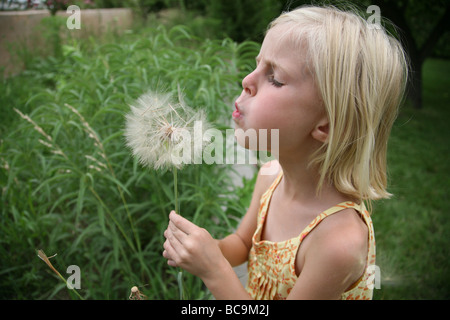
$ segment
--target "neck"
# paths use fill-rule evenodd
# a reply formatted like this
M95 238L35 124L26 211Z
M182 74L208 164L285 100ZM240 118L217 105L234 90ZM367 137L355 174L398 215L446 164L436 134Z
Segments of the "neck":
M324 181L321 190L317 192L320 176L318 168L314 166L309 166L309 159L306 157L302 157L298 154L289 154L278 157L278 160L283 171L283 179L280 185L280 190L288 201L297 201L305 204L310 203L323 204L321 205L329 206L348 200L348 197L338 192L326 178Z
M306 159L300 162L298 157L290 155L291 156L283 156L278 159L283 171L283 191L286 196L291 199L305 200L315 198L317 195L317 188L320 178L318 171L314 168L308 166Z

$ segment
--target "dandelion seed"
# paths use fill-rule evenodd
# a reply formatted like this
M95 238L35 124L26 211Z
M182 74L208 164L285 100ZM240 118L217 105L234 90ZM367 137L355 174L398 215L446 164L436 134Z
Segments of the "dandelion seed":
M206 121L206 117L203 111L196 111L186 105L179 94L179 101L175 102L171 94L169 93L148 92L137 99L134 105L130 106L131 111L126 117L126 124L125 137L127 142L127 146L131 148L133 155L137 157L140 163L156 170L161 169L181 168L185 164L193 163L194 157L200 152L204 145L203 134L194 134L194 126L199 122L199 127L203 131L207 130L210 126Z

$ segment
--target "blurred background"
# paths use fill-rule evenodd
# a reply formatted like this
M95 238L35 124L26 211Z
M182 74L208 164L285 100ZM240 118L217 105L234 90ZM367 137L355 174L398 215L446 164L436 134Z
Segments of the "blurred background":
M444 0L353 1L209 0L162 0L42 1L0 0L0 185L1 189L0 260L0 299L109 299L128 299L131 287L136 285L150 299L179 299L180 295L192 299L210 299L211 295L199 280L186 273L180 282L161 256L168 213L173 207L173 180L170 172L155 172L139 165L125 146L123 135L124 117L132 101L151 88L162 88L175 92L182 87L189 105L206 110L210 121L221 130L229 129L233 101L240 92L242 78L252 70L268 23L282 12L304 4L325 4L358 8L368 20L373 13L366 10L371 5L378 5L382 17L396 26L381 23L403 43L410 59L411 69L408 93L393 129L388 158L391 199L376 202L373 213L377 244L377 262L380 272L380 282L373 299L450 299L450 238L449 207L450 3ZM184 215L219 238L233 231L249 205L257 166L204 164L185 167L179 174L181 210ZM76 295L36 254L40 248L53 257L49 260L65 279L71 275L65 271L71 264L81 269L81 288ZM80 11L66 11L70 5L76 5ZM81 28L74 27L78 16Z

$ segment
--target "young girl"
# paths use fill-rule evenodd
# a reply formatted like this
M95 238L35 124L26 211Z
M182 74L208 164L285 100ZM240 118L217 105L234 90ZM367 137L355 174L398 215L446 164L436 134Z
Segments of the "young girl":
M258 56L256 69L243 80L243 92L236 102L233 116L237 127L244 130L279 129L279 142L276 149L269 145L271 151L277 150L276 160L265 165L278 168L274 174L263 174L274 170L260 170L249 209L236 232L221 240L214 240L206 230L198 227L174 212L170 213L163 255L171 266L178 266L201 278L216 299L371 299L375 266L375 247L374 232L370 216L363 202L389 197L386 187L386 153L388 137L404 92L407 71L405 55L400 44L377 25L370 25L356 14L332 8L304 7L283 14L271 23ZM246 288L242 286L232 267L241 264L248 261L248 280Z

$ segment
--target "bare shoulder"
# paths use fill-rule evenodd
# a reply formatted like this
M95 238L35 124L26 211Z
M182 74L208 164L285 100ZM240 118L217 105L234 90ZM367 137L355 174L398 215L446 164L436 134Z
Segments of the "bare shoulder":
M366 242L368 235L368 230L367 226L356 210L351 208L349 208L338 212L324 219L318 228L318 231L323 228L322 232L328 234L332 232L334 236L338 236L344 240L349 240Z
M303 253L297 256L298 262L303 264L297 281L288 298L293 299L337 299L363 275L367 259L368 229L354 209L345 209L326 218L305 238L300 248Z
M318 225L312 235L308 251L318 256L322 263L326 262L333 266L335 271L341 270L349 277L350 283L358 279L364 271L367 256L368 240L368 227L360 217L358 212L353 209L345 209L326 218Z

